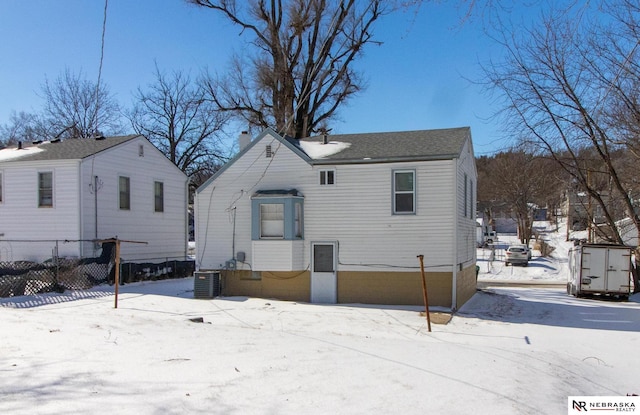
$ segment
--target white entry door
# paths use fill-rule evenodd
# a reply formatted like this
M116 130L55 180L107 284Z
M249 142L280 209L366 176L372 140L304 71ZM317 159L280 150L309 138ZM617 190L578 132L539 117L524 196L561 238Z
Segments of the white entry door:
M336 265L337 267L336 252L337 244L334 242L312 242L311 247L311 300L312 303L337 303L337 282Z

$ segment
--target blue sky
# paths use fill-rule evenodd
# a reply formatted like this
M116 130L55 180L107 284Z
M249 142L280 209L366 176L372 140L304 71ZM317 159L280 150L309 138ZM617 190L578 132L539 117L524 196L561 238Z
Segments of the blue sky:
M470 81L482 77L477 63L499 57L500 51L481 31L477 22L460 25L460 12L452 1L442 3L425 2L418 13L400 12L380 20L374 30L376 39L385 42L380 46L370 45L357 65L367 80L368 88L340 110L340 120L333 125L333 133L349 133L425 129L471 126L476 155L487 154L505 147L505 142L499 124L488 120L495 109L481 87ZM239 30L209 10L193 7L180 0L109 0L102 78L123 106L130 106L133 91L152 82L155 62L162 71L183 70L196 77L205 66L212 71L225 71L231 52L245 46ZM97 80L104 5L104 0L0 0L0 124L7 123L12 110L37 112L41 107L40 89L46 78L54 81L67 67L75 73L82 71L86 79Z

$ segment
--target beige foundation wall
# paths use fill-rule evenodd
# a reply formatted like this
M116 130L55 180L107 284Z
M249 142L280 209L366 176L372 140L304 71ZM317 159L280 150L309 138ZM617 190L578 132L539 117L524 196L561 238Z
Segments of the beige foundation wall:
M476 278L476 265L474 262L472 265L458 272L457 277L456 294L457 307L458 309L473 296L476 292L477 281Z
M424 305L421 272L363 272L343 271L338 273L338 303L345 303L383 304L396 305ZM427 287L429 306L451 307L452 277L450 272L426 272L425 276Z
M223 274L223 285L222 294L226 296L249 296L267 298L276 298L281 300L294 301L302 301L306 302L310 301L310 276L309 271L284 272L280 271L272 272L264 271L260 272L260 279L252 279L252 271L225 271Z
M421 276L420 272L370 272L340 271L337 278L338 303L386 304L391 305L423 305L424 301ZM222 295L227 296L249 296L294 301L310 302L310 271L284 272L261 272L261 279L251 279L252 273L248 271L222 271ZM451 308L452 274L448 272L425 272L427 286L429 305ZM467 287L469 270L463 270L458 274L459 286ZM461 291L459 287L458 300L467 297L469 289L465 288ZM475 293L475 267L473 271L473 290Z

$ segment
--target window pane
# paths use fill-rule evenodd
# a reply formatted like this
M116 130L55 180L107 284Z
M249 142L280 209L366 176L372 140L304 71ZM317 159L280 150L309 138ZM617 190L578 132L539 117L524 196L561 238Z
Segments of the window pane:
M314 261L314 272L334 272L333 245L314 245L313 251Z
M335 184L335 177L336 173L332 170L328 170L330 171L327 171L327 184Z
M401 194L396 194L395 198L396 204L396 212L414 212L413 203L413 193L403 193Z
M284 204L260 204L261 233L261 237L277 237L281 238L284 237Z
M52 172L44 172L39 174L39 179L38 177L39 185L39 207L53 207L53 189Z
M161 182L154 182L154 198L155 212L163 212L164 210L164 198L163 183Z
M414 176L413 172L396 172L395 175L396 180L395 185L395 191L414 191Z
M463 216L465 216L466 218L467 212L467 203L468 183L467 176L465 172L464 177L464 186L463 211Z
M300 203L295 203L295 237L300 238L302 237L302 204Z
M119 205L121 210L130 210L130 180L128 177L120 176L119 179Z
M331 170L321 170L320 173L320 185L334 185L335 183L335 171Z
M400 172L394 172L394 200L393 213L415 213L415 172L411 171L402 171Z

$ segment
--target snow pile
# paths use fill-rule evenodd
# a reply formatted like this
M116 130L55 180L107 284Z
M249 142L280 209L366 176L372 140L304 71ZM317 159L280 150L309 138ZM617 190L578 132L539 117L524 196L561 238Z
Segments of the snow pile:
M0 161L8 161L17 159L25 156L30 155L44 151L42 148L37 147L33 146L34 147L24 147L20 149L14 148L10 148L0 149Z
M300 140L300 145L305 152L310 158L315 159L319 159L327 157L338 153L350 147L351 143L331 141L326 144L319 142L312 142Z

